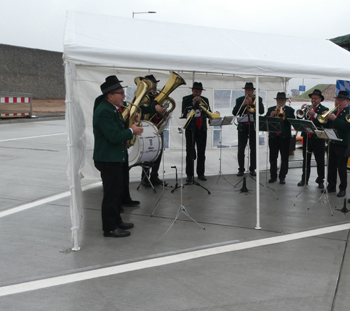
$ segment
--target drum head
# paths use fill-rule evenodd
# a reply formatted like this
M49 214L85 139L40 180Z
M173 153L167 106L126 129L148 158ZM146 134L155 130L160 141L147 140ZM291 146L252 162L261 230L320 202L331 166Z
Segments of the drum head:
M129 157L129 166L132 166L146 162L152 162L156 160L159 155L162 148L162 141L160 136L155 134L158 131L156 126L152 123L147 121L141 121L144 131L141 136L136 136L135 144L128 149Z

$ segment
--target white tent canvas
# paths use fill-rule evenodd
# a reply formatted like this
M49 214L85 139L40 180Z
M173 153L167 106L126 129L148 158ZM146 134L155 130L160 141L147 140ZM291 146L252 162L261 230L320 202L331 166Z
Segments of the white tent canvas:
M165 151L164 166L167 174L171 174L170 166L181 167L182 139L177 129L184 123L180 120L182 96L190 94L193 81L201 81L206 91L202 94L208 98L212 111L220 109L223 116L231 114L235 99L242 91L245 82L254 81L264 99L265 106L273 105L276 92L285 90L286 82L292 77L316 78L333 77L340 79L350 79L350 54L330 41L323 40L287 37L230 30L141 20L136 19L68 12L66 23L64 46L64 56L66 76L67 125L70 143L70 175L72 179L72 208L75 221L73 227L75 231L79 228L78 219L80 173L89 178L99 178L98 172L94 168L92 158L93 145L92 116L94 99L102 93L99 87L107 76L114 74L130 87L127 91L132 93L135 77L153 74L161 81L157 84L161 87L165 85L171 71L176 71L187 83L176 89L171 95L177 103L169 125L168 136L169 148ZM218 174L218 162L219 152L214 143L215 130L211 127L208 132L206 175ZM226 173L233 173L237 171L236 149L226 149L221 160ZM133 179L140 178L140 170L134 167L130 172ZM231 126L223 129L227 132L236 132L235 128Z

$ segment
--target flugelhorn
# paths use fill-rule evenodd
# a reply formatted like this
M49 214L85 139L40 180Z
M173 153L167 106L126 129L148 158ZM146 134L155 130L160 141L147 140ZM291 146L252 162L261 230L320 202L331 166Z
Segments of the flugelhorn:
M302 105L301 109L296 110L296 115L297 119L302 119L309 120L311 117L308 113L310 109L312 109L313 106L312 105L308 105L304 104L305 105Z
M276 109L276 117L280 118L284 120L286 119L286 116L284 111L283 110L283 106L277 106Z
M339 106L337 105L335 106L329 110L320 115L317 116L317 120L321 123L325 123L326 121L326 117L332 113L337 109L338 109Z
M209 111L209 105L201 96L199 102L200 100L199 106L207 115L210 120L214 120L215 119L220 118L220 113L217 111L213 113Z

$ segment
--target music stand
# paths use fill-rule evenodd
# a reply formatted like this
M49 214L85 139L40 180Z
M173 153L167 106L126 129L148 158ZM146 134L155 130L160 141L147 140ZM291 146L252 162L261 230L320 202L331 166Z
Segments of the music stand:
M194 156L193 152L195 147L195 132L193 129L192 134L192 139L191 158L193 168L193 172L192 179L190 182L186 182L184 186L189 185L194 185L198 186L202 188L208 192L208 194L212 194L211 193L208 189L203 186L198 182L194 180ZM193 108L189 113L185 122L181 128L186 130L187 128L190 124L193 118L195 118L196 112ZM185 117L183 116L180 119ZM199 117L202 118L204 117Z
M187 211L186 207L183 204L183 188L184 188L182 183L183 177L183 168L184 148L184 140L183 135L184 137L183 130L184 129L179 128L179 131L182 136L182 147L181 166L181 184L179 188L180 188L180 205L174 220L168 229L165 234L166 235L175 223L181 213L183 213L194 222L198 225L204 230L206 229L198 223L195 219L191 217Z
M293 119L287 118L289 119L287 119L297 132L300 131L300 132L304 132L307 134L316 134L315 132L317 129L313 122L309 120ZM307 164L308 156L312 157L311 156L311 152L307 151L308 145L309 135L306 135L306 146L305 159L303 159L303 163L305 160L304 171L304 177L305 179L303 188L300 193L299 193L295 196L298 198L294 205L295 206L298 201L300 197L299 197L305 190L309 192L308 186L306 181L307 177Z
M220 142L219 140L220 155L219 160L220 164L218 178L216 183L218 183L218 182L221 176L226 182L227 182L233 186L224 176L221 169L222 167L222 126L225 125L232 125L234 116L224 116L226 117L214 119L210 122L210 126L220 126Z
M341 141L337 135L335 130L333 129L324 129L320 130L316 130L315 133L318 137L319 138L327 140L328 145L327 152L327 164L326 169L327 167L326 174L326 179L328 183L328 179L329 169L328 171L329 165L329 155L330 145L332 141ZM326 194L327 200L332 217L333 215L333 214L329 199L328 192L328 184L317 201L318 202L320 201L322 197Z
M159 198L151 215L152 218L154 214L157 209L158 205L160 202L163 196L166 195L168 199L172 201L173 203L177 204L176 202L172 200L169 196L165 194L165 190L168 190L164 187L167 187L165 183L165 179L164 175L165 171L164 166L165 161L164 160L165 149L163 143L162 145L163 150L162 155L163 164L162 162L163 167L162 180L163 181L162 186L162 192ZM170 121L172 113L173 112L171 112L168 117L168 118L162 125L157 133L157 135L161 135L166 129L167 126Z
M266 116L262 116L264 117L259 117L259 131L277 133L281 133L283 124L283 119L274 117ZM270 192L274 195L277 200L279 199L275 194L275 193L271 191L275 191L275 189L271 188L268 183L267 178L267 172L266 175L266 188L270 190ZM268 152L269 148L266 148L266 168L267 170Z
M248 176L254 180L255 182L256 180L249 174L248 174L250 163L250 138L251 140L250 131L250 123L254 123L254 118L252 114L246 114L242 117L237 117L237 122L240 123L249 123L249 143L247 143L248 147L247 158L248 159L247 170L248 171L244 172L243 178L237 183L234 186L235 189L237 185L243 181L243 185L241 189L240 188L240 193L243 193L250 194L249 191L246 186L246 177Z

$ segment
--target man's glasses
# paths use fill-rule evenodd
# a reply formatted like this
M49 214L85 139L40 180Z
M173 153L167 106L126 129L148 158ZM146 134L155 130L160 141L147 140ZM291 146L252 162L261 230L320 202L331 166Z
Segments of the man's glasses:
M121 92L114 92L110 93L113 95L116 94L125 95L125 92L123 91Z

